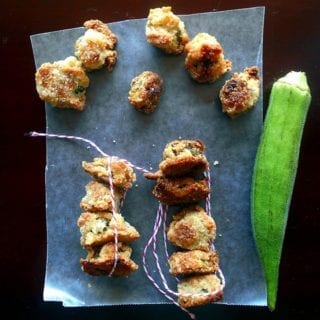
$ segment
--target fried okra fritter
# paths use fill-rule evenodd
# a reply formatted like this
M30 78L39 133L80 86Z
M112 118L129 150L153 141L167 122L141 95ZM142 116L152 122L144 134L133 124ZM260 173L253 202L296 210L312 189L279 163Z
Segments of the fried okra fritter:
M105 211L112 212L112 200L110 187L107 185L93 180L87 184L85 188L86 190L86 195L81 199L80 206L83 210L91 212L98 212ZM114 188L115 204L116 208L114 209L118 210L121 200L123 196L123 190Z
M219 267L219 260L218 255L216 251L210 251L208 252L200 250L192 250L188 251L174 252L168 259L170 269L169 270L170 273L176 276L188 275L193 274L204 274L213 273L217 271Z
M117 228L118 241L126 243L130 243L138 239L140 235L136 228L129 224L124 218L121 214L115 214L115 216L110 212L99 212L95 213L91 212L85 212L80 215L77 223L80 229L81 235L80 243L84 247L96 246L104 244L110 242L114 241L115 234L114 230Z
M200 83L210 82L214 82L224 74L232 69L232 64L230 60L224 58L223 48L222 47L215 37L207 33L199 33L186 45L185 50L186 54L185 63L185 67L188 71L191 77L195 80Z
M127 189L131 188L133 183L136 179L136 176L132 168L125 161L119 160L113 160L111 163L112 182L114 186L120 188ZM82 164L83 169L97 180L101 182L109 184L109 180L108 159L105 157L98 157L94 158L92 162L83 161Z
M178 293L180 294L178 300L179 305L185 308L187 308L204 305L218 300L222 299L223 293L220 288L221 288L221 283L218 277L214 274L210 274L206 275L197 275L186 278L181 280L178 284Z
M91 275L97 276L102 275L109 275L114 265L115 261L115 245L112 241L101 246L95 247L89 247L87 257L84 259L80 259L80 263L83 271ZM130 258L131 256L132 250L129 246L119 242L118 247L117 264L112 276L118 277L123 276L127 276L138 269L138 265Z
M173 216L173 220L170 224L167 233L167 237L170 242L175 245L184 249L189 250L197 250L210 251L211 242L215 239L216 231L216 226L215 222L212 217L209 216L201 206L198 205L194 206L188 207Z
M204 144L199 140L174 140L167 144L163 153L163 160L160 162L158 171L154 173L145 173L144 176L149 179L158 180L153 190L153 195L161 202L170 205L189 203L200 201L206 197L210 191L210 187L207 180L202 174L208 167L208 162L204 154Z
M193 203L205 199L210 192L210 188L208 182L206 178L182 177L174 178L170 178L160 177L152 191L154 196L162 203L169 205L176 205L180 204Z
M222 105L222 110L232 118L233 118L252 109L259 99L260 83L258 68L255 66L251 66L253 67L245 68L243 72L239 73L234 73L230 79L226 81L224 85L221 89L219 95Z
M71 56L64 60L60 60L52 63L43 63L37 70L35 74L36 89L41 100L46 102L57 108L71 108L80 111L84 109L86 98L86 89L89 85L89 80L80 62L75 57Z
M105 65L109 71L112 71L113 67L116 62L117 58L117 53L115 49L115 46L117 42L117 37L112 32L106 24L99 20L89 20L84 23L84 27L88 29L87 30L84 35L78 38L75 44L75 56L81 61L82 65L85 70L90 71L101 68Z
M151 113L155 111L160 99L162 93L163 85L163 81L157 73L150 71L145 71L140 74L132 79L128 96L129 103L137 110L146 113Z
M176 15L172 12L172 8L169 6L165 6L165 7L150 9L146 25L146 33L147 41L154 46L159 48L165 52L171 54L179 54L183 52L185 45L189 40L189 38L185 28L184 22Z
M167 177L177 177L189 174L196 174L201 173L208 168L208 162L204 154L205 147L203 143L199 140L174 140L166 145L163 154L163 160L160 162L159 167L163 175Z

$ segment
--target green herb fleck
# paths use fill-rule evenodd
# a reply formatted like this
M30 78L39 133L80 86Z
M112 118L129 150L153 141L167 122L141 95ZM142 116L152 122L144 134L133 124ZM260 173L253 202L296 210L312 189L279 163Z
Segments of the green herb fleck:
M76 89L74 91L75 94L77 94L81 93L85 91L85 87L84 87L80 85L78 85Z
M178 30L176 33L176 40L178 44L181 44L182 40L182 37L181 30Z

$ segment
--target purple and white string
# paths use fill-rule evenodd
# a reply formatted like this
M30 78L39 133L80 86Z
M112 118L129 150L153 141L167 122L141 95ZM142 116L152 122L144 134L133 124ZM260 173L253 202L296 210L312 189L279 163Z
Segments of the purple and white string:
M117 157L111 156L107 154L91 140L82 137L76 136L45 133L40 133L33 131L28 134L32 137L45 137L63 139L76 140L84 142L90 145L94 148L103 156L107 158L108 180L110 186L110 190L112 207L112 213L113 219L115 223L114 232L114 261L113 266L111 270L108 275L110 277L112 276L116 269L118 261L118 227L117 222L115 198L113 182L112 177L111 163L115 160L119 160L124 162L130 166L144 172L150 172L142 168L134 165L125 159L121 159Z
M159 230L162 224L163 230L162 236L163 236L165 254L167 259L169 258L166 235L166 220L168 209L167 205L159 203L152 234L144 247L142 256L143 268L147 277L159 292L164 295L167 299L187 313L192 319L195 319L195 315L185 308L179 305L179 304L172 296L178 297L179 296L199 296L214 295L223 290L225 286L225 279L221 269L219 267L218 272L221 282L220 288L212 292L204 293L198 293L182 294L170 289L164 275L159 261L159 257L157 251L157 238ZM113 267L108 276L112 276L116 268L118 259L118 236L115 198L112 178L111 165L112 160L119 160L124 162L130 166L144 173L150 173L150 171L142 167L133 164L127 160L119 158L114 156L110 156L107 154L91 140L82 137L70 135L65 135L45 133L39 133L34 131L29 133L29 136L34 137L45 137L63 139L76 140L87 143L97 150L100 154L108 159L108 174L111 193L113 217L115 221L115 230L114 234L115 248L115 259ZM163 289L151 275L147 266L147 261L148 250L152 244L152 254L155 260L156 266L162 281ZM210 192L205 200L206 213L211 216L211 203ZM209 168L205 173L209 186L211 186L210 172ZM215 250L213 243L212 244L212 250ZM177 277L176 281L180 281Z
M45 137L63 139L76 140L84 142L90 145L94 148L103 156L109 158L110 156L103 151L100 147L92 141L88 139L82 137L70 135L53 134L47 133L40 133L33 131L29 133L30 138L31 137ZM145 169L145 168L135 165L128 161L129 160L118 158L120 157L113 156L113 159L118 160L120 160L124 162L130 166L136 169L145 173L150 173L150 171Z
M159 204L152 234L143 250L143 267L146 274L149 279L158 291L163 294L166 298L176 305L190 316L190 318L195 319L195 314L192 313L187 309L179 305L179 304L173 297L183 296L186 297L194 296L192 297L206 296L210 295L211 296L218 294L220 292L222 292L225 286L225 279L220 267L217 272L219 276L221 281L221 286L216 290L211 292L205 293L187 293L183 294L170 289L164 275L162 270L157 252L157 245L156 245L158 233L162 223L163 230L167 229L165 224L168 207L167 205L160 203ZM146 261L148 253L149 248L152 244L152 254L155 260L156 267L158 271L162 281L163 288L160 286L148 270L147 261ZM166 233L167 232L163 231L163 238L165 245L165 252L167 259L169 256L166 244ZM180 280L175 277L178 282Z
M112 157L108 157L108 166L107 164L108 170L108 177L110 188L112 206L112 210L113 218L115 222L114 231L114 251L115 249L114 257L114 261L113 266L109 274L107 275L110 277L112 276L116 268L118 261L118 227L116 213L115 197L112 176L112 172L111 167Z
M183 294L170 289L163 273L162 270L157 252L157 244L156 246L158 232L162 223L163 226L163 233L162 233L164 244L164 249L167 260L169 259L169 255L167 246L166 229L166 221L168 209L167 205L159 203L155 222L153 232L143 251L143 267L146 274L149 279L157 289L159 291L168 299L184 311L193 319L195 319L195 315L185 308L179 305L176 301L172 296L178 297L179 296L189 297L191 296L195 297L200 296L213 296L224 290L225 284L225 279L221 269L219 268L217 272L220 278L221 282L220 288L214 291L205 293L189 293ZM161 288L154 278L153 278L148 270L146 261L149 247L153 244L152 254L154 258L156 266L162 281L163 288ZM212 218L211 207L211 203L210 192L205 200L205 205L207 214ZM210 172L209 167L205 173L209 186L211 186ZM213 242L211 244L211 248L214 252L215 248ZM177 283L179 280L176 276Z

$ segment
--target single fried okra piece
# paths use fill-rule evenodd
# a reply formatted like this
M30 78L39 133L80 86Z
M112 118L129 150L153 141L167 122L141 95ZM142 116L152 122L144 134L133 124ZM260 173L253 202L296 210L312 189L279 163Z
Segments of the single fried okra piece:
M159 168L165 177L177 177L187 175L192 175L201 173L207 169L209 165L204 153L205 147L202 141L198 140L174 140L166 145L163 154L163 158L159 165Z
M81 62L83 67L86 71L90 71L102 68L105 65L109 71L112 71L113 67L117 60L117 53L114 48L117 42L117 37L112 32L106 24L99 20L89 20L84 23L84 27L88 29L87 30L84 35L83 35L76 40L75 47L75 55Z
M80 243L84 247L88 247L102 245L106 243L114 241L115 233L115 228L117 228L117 232L118 240L125 243L130 243L138 239L140 235L136 228L129 224L120 213L115 213L114 215L110 212L85 212L80 215L77 223L80 229L81 235Z
M128 96L129 103L137 110L146 113L151 113L155 111L157 107L162 93L163 87L163 81L160 76L156 73L151 71L145 71L140 74L132 79Z
M179 17L172 12L172 8L169 6L165 6L165 7L150 9L146 25L146 33L147 41L154 46L160 49L169 54L180 54L184 51L185 45L189 40L188 34L187 34L184 23Z
M83 210L91 212L97 212L106 211L111 212L113 211L112 204L112 197L110 187L106 184L101 183L97 181L90 181L86 186L86 195L81 199L80 206ZM124 194L123 190L114 188L115 206L115 210L118 211L120 204Z
M199 33L186 45L185 50L186 54L185 63L185 67L193 79L200 83L210 82L210 83L215 81L227 72L231 70L232 64L230 60L224 58L224 52L222 47L215 37L207 33Z
M184 177L170 178L160 177L157 182L153 190L153 195L162 203L169 205L174 205L192 203L205 199L208 195L210 191L210 187L207 178L202 177L198 178L183 176Z
M91 275L96 276L105 275L109 275L112 270L115 263L115 245L112 241L101 246L88 248L88 253L86 259L80 259L80 263L83 271ZM131 258L132 249L128 246L120 242L118 244L118 250L116 267L113 272L111 276L120 277L128 276L132 273L138 269L138 266Z
M136 180L136 176L132 167L128 165L125 161L121 160L113 160L111 163L112 182L114 186L119 188L128 189L132 187L132 183ZM104 183L109 184L108 158L104 157L98 157L94 158L92 162L83 161L82 164L83 169L97 180Z
M209 216L202 207L197 205L185 208L173 216L173 220L170 224L167 233L168 240L173 244L184 249L189 250L201 250L209 252L212 242L215 238L216 232L216 226L215 222L212 217Z
M258 69L255 65L254 67L245 68L243 72L239 73L234 73L231 78L232 79L227 80L221 89L219 95L222 105L222 110L232 118L244 113L253 108L257 102L259 98L260 86L260 82Z
M214 273L218 270L219 266L219 259L218 255L216 251L191 250L189 251L185 251L175 252L170 256L168 260L170 269L169 270L170 273L176 276L188 275L193 274L203 274Z
M41 100L46 102L57 108L69 108L81 111L84 109L86 98L86 90L89 85L89 80L80 62L75 57L71 56L63 60L56 61L52 63L43 63L37 70L35 74L36 89Z
M179 282L178 287L178 291L179 295L178 302L182 307L187 308L204 305L221 299L223 298L223 292L221 288L221 282L218 277L214 274L210 274L206 275L197 275L185 278Z

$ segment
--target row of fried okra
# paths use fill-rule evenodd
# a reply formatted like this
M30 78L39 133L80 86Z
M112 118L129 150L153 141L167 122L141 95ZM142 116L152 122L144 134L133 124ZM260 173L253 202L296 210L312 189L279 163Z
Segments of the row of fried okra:
M204 154L204 144L198 140L176 140L167 144L163 153L163 159L160 164L158 172L144 175L148 178L157 180L152 194L161 202L168 205L186 205L183 209L174 216L167 230L167 238L172 244L180 249L169 257L169 272L173 275L181 278L178 284L178 291L179 295L178 302L181 306L187 308L206 304L221 299L223 295L220 281L216 274L219 268L219 260L217 251L212 248L212 243L215 238L216 226L213 219L197 202L206 198L210 191L208 180L203 173L208 167L208 162Z
M97 19L92 19L84 22L85 33L76 40L74 47L74 56L70 56L63 60L43 63L37 70L35 74L36 89L40 98L58 108L71 108L81 111L85 108L86 93L90 80L86 73L106 66L108 70L112 71L118 55L115 48L118 40L117 36L109 29L108 25ZM169 5L159 8L150 9L146 24L145 32L147 40L150 44L162 50L168 54L186 54L185 67L193 79L200 83L210 83L214 82L232 69L232 62L224 57L224 49L218 41L215 36L202 32L197 34L194 38L190 40L183 21L177 15L173 13ZM255 66L251 66L238 73L234 73L230 79L226 81L219 93L223 111L233 118L252 109L259 99L260 90L259 69ZM129 101L136 109L145 113L153 113L156 108L163 90L163 80L157 73L150 71L144 71L132 79L128 96Z
M82 162L83 169L93 177L93 180L86 185L86 195L81 199L80 206L84 211L78 219L78 224L81 234L80 243L87 251L87 257L80 259L81 269L91 275L108 275L112 273L113 276L127 276L138 269L138 265L131 259L132 248L128 245L137 239L141 236L134 226L130 225L119 212L125 193L132 185L136 178L135 174L132 168L122 160L111 161L111 173L112 177L114 205L116 212L113 214L112 195L109 181L108 158L96 158L91 162ZM116 252L115 239L115 230L117 230L118 246ZM116 265L115 269L113 270L114 265Z

